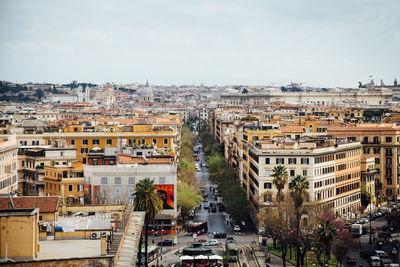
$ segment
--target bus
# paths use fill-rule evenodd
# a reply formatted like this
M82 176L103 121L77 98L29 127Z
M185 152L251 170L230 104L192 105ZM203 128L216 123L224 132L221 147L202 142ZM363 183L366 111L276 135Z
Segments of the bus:
M200 235L207 232L208 230L208 228L207 221L202 221L204 222L190 223L188 226L188 233L190 233Z
M159 254L159 247L155 245L149 245L148 248L148 263L150 263L156 259ZM142 246L141 252L142 263L144 263L145 257L145 248L146 247Z

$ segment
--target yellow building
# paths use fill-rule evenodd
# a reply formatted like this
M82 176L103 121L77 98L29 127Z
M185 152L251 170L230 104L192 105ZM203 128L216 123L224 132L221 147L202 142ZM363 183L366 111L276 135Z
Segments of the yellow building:
M14 209L0 210L0 257L3 258L7 257L16 260L28 260L37 257L39 250L39 209Z
M362 158L361 161L361 178L362 188L364 188L366 192L370 193L371 199L370 203L376 206L376 200L375 177L377 173L377 171L375 167L375 160L372 156L368 158Z
M84 180L83 169L83 165L81 162L71 163L71 166L49 166L45 167L45 179L44 177L46 195L51 196L61 196L61 203L70 204L84 204L84 193L83 184Z
M17 193L18 189L17 169L18 169L17 161L18 147L16 140L16 135L6 136L0 139L0 194L12 194Z

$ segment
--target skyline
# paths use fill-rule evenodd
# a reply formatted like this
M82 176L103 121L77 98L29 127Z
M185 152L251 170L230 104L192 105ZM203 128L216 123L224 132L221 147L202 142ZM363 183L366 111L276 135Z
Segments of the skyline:
M400 2L394 0L383 3L375 0L361 1L324 1L308 0L301 3L294 1L257 1L245 4L238 1L193 1L189 2L177 1L152 1L148 3L125 1L112 2L102 1L73 1L54 3L50 1L28 2L30 1L0 1L0 66L1 80L24 82L39 82L68 83L74 80L96 83L113 82L117 84L149 81L153 84L177 85L190 84L221 85L249 85L280 86L288 84L292 81L301 83L305 86L324 87L357 87L357 81L367 82L371 74L378 85L381 78L387 84L393 84L393 80L399 77L398 64L400 56L396 49L400 44L400 18L395 14L400 8Z

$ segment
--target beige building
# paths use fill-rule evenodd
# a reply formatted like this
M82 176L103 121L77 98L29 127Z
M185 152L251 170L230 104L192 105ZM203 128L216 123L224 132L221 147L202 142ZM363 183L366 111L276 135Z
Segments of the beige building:
M17 193L18 189L18 180L17 171L18 167L17 162L18 146L16 142L16 135L11 135L1 139L0 142L0 194L13 194Z
M272 172L273 168L279 165L286 166L290 178L299 175L307 177L310 185L306 202L319 205L324 209L332 209L337 215L345 217L353 217L356 211L360 206L360 164L361 146L359 142L349 143L335 143L335 139L323 138L314 139L308 138L303 138L298 141L288 138L277 137L271 140L255 141L243 145L242 168L241 182L248 194L249 198L256 208L260 206L271 205L276 196L277 190L273 182ZM288 190L288 182L284 190L284 195Z
M36 258L39 251L39 209L35 208L36 209L14 209L0 210L0 258L10 258L14 260L27 260Z

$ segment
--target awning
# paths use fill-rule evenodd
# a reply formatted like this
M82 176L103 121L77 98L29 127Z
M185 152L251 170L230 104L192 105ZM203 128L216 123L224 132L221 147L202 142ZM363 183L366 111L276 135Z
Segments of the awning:
M180 258L181 262L183 260L192 260L195 258L191 256L183 255L185 256L181 256Z
M221 260L224 258L218 255L213 255L208 257L210 260Z
M199 260L203 260L208 259L208 257L204 255L199 255L194 257L196 258L194 259Z

